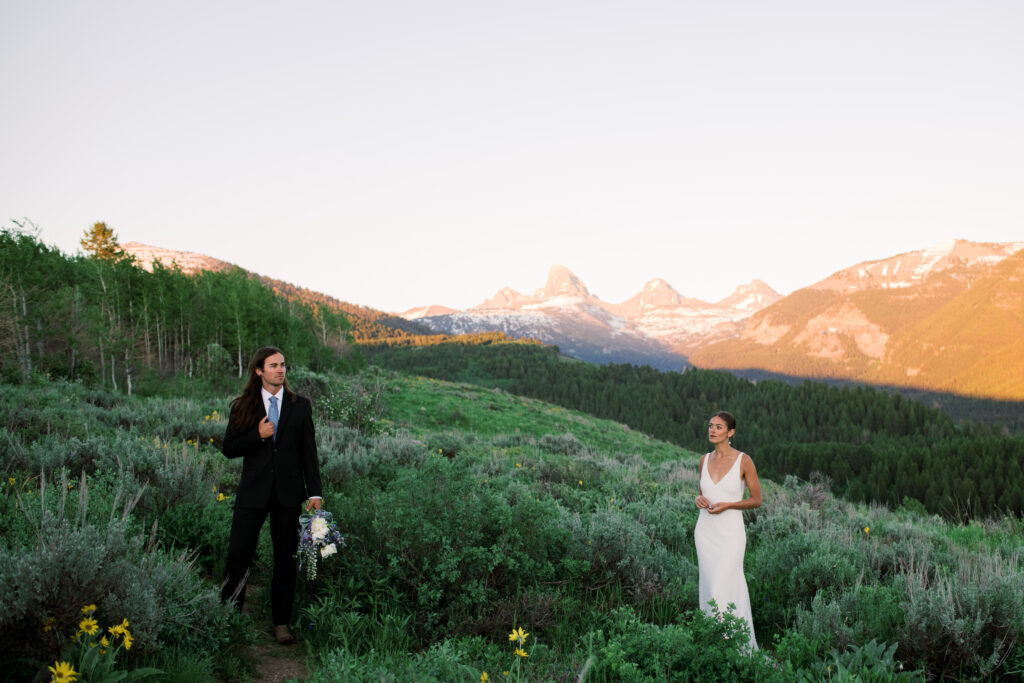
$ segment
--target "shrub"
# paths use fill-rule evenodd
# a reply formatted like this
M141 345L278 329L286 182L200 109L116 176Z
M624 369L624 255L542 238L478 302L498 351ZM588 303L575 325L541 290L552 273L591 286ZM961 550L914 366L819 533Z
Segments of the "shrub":
M745 680L772 681L791 681L791 677L776 669L758 652L748 653L748 633L744 624L731 613L721 614L719 618L708 616L697 610L690 612L678 623L661 626L642 622L628 610L622 609L615 614L617 619L606 634L602 629L583 637L597 658L590 681L708 680L736 681Z
M931 580L923 573L902 575L896 582L906 595L902 606L907 616L899 640L905 659L923 663L929 676L952 676L984 678L1000 674L1011 646L1024 640L1024 589L1016 562L1006 563L997 558L964 556L955 571Z
M363 434L372 435L382 431L381 418L386 408L384 398L388 388L379 373L368 371L346 382L336 382L314 393L314 413L319 421L338 424L352 428Z
M492 437L492 444L499 448L510 448L514 447L535 445L536 441L532 436L520 433L514 433L516 434L499 435Z
M669 591L678 591L688 583L695 583L698 574L696 566L686 558L671 552L634 518L619 511L606 509L597 511L585 519L578 515L568 518L565 523L573 535L572 556L584 559L590 564L587 574L580 578L590 590L617 584L631 600L639 604L664 598Z
M99 524L90 521L87 484L72 497L67 490L43 483L34 494L20 499L34 538L31 545L0 547L0 594L4 595L5 608L0 615L0 629L6 635L0 642L0 658L10 660L14 654L25 661L46 662L57 656L63 644L58 636L79 620L82 605L98 604L97 616L107 623L129 619L136 644L131 654L138 657L165 647L183 647L199 653L215 653L230 640L230 607L221 605L216 591L201 581L194 570L193 556L185 553L170 557L132 530L131 511L138 499L126 500L123 494L117 494L121 503L106 504L115 513Z
M902 662L897 661L894 657L897 647L896 643L890 644L873 639L861 646L853 646L844 653L833 652L832 666L828 672L841 681L870 681L880 683L903 681L916 681L921 679L921 672L906 670Z
M585 451L585 446L571 433L556 435L546 434L541 437L538 444L541 449L560 454L572 456L579 455Z
M427 445L431 454L436 452L449 458L456 457L458 454L477 441L475 435L468 435L462 432L445 432L440 434L432 434L427 439Z

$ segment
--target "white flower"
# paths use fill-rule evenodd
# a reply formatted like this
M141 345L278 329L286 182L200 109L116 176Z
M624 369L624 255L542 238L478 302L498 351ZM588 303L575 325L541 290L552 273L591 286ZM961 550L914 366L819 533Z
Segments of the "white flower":
M322 517L315 517L311 522L310 526L311 538L315 541L323 540L327 535L329 530L327 523Z
M320 552L322 558L325 558L336 553L337 551L336 545L333 543L322 548Z

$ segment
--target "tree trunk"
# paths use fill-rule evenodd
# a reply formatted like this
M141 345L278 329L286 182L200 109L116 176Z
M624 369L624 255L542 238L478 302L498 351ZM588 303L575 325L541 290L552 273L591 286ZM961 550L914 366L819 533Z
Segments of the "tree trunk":
M132 369L130 363L128 348L125 351L125 375L127 395L132 396Z
M102 340L100 337L99 341L99 345L101 364L101 371L100 375L101 381L101 388L105 388L105 378L106 374L105 357L105 352Z

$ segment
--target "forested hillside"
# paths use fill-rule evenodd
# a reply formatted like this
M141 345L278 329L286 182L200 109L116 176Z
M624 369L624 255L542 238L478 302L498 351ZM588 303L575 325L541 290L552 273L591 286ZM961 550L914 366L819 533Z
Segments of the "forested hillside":
M323 306L335 312L344 314L348 318L353 339L357 342L407 338L434 334L429 328L419 323L395 316L379 310L342 301L328 295L265 276L259 276L261 281L275 291L292 300L297 300L312 306Z
M741 420L734 445L753 454L761 472L776 480L790 474L805 478L818 471L831 479L834 490L852 500L881 502L894 507L903 504L952 517L1024 512L1024 440L985 426L955 424L946 413L900 396L864 387L839 387L809 382L795 386L773 381L752 382L721 371L691 370L680 374L627 365L601 366L565 359L554 348L525 345L487 345L452 344L418 348L376 347L363 349L373 364L437 378L494 386L628 424L633 428L694 450L706 448L706 422L712 411L728 409Z
M0 370L7 379L27 380L34 373L77 379L131 393L137 386L164 376L223 377L230 369L239 377L253 350L268 343L288 349L289 361L319 369L357 368L364 362L352 341L346 314L325 305L291 299L278 294L241 269L190 275L155 264L152 273L139 267L117 247L116 240L107 234L105 243L94 245L90 257L71 257L41 243L34 234L18 229L0 230ZM103 223L93 227L101 235Z

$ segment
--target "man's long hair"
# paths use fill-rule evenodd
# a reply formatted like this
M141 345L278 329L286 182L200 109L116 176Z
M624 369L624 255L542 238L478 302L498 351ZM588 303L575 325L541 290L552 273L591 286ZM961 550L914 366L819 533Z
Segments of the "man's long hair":
M231 401L230 406L231 426L240 431L246 431L254 426L264 415L261 393L262 379L256 372L257 368L262 372L266 358L276 354L284 354L281 350L275 347L268 346L259 349L253 356L248 367L248 378L240 395ZM285 378L284 387L286 399L293 402L297 399Z

